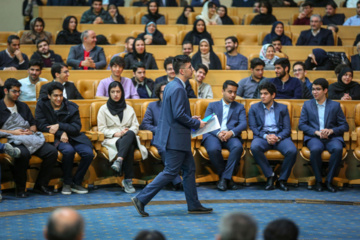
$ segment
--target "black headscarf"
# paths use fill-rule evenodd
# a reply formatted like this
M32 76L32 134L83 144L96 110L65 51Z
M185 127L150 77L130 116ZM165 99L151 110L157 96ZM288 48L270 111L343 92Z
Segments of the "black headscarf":
M338 79L337 84L334 85L334 87L335 91L339 91L348 93L351 88L356 87L354 86L358 84L359 83L352 81L348 84L346 84L342 81L342 77L348 72L351 72L353 76L353 71L350 67L346 67L342 69L338 76Z
M148 18L149 21L155 22L163 15L159 14L159 2L158 4L157 0L151 0L148 5L147 8L148 10L148 14L144 15ZM157 7L157 12L156 10L155 14L152 14L150 10L150 4L152 3L156 3Z
M227 7L223 5L220 5L219 8L221 7L224 8L225 12L225 15L222 17L220 17L223 25L234 25L234 23L230 17L228 15Z
M146 53L146 47L144 42L144 52L141 54L137 53L135 46L136 42L139 41L143 41L143 42L145 41L141 38L138 37L134 40L133 45L133 52L130 54L132 54L136 57L134 58L138 58L142 61L143 61Z
M179 17L177 20L176 24L188 24L188 18L184 15L186 14L184 14L187 8L190 8L192 13L193 11L194 13L194 8L191 6L187 5L186 7L185 5L183 12Z
M73 32L78 32L77 29L77 24L78 26L77 20L75 16L68 16L64 19L63 24L62 26L63 30L70 32L69 29L69 23L72 18L74 18L76 22L76 26Z
M107 12L109 13L110 16L109 10L111 5L112 6L115 6L116 8L116 15L115 13L116 20L116 21L118 21L113 23L120 24L125 24L125 20L123 16L120 13L116 5L114 4L109 4L107 8Z
M123 112L125 108L126 110L126 104L124 96L125 95L123 87L121 83L117 81L113 81L109 86L108 91L109 98L107 102L107 106L109 110L112 115L118 115L120 122L122 122L123 116ZM110 94L110 90L115 87L119 87L121 90L121 97L119 101L117 102L113 101Z
M322 66L323 65L328 61L329 61L329 58L326 51L320 48L314 48L312 51L318 66Z
M222 68L220 60L216 54L213 50L212 46L209 42L210 63L208 67L210 71L211 70L221 70ZM196 67L199 63L202 63L201 51L200 50L200 46L199 44L198 52L194 54L194 55L191 60L191 62L192 66Z
M183 42L188 41L192 43L194 45L199 45L201 39L206 39L209 41L210 45L213 45L213 41L211 35L207 32L206 27L205 21L201 19L197 19L194 23L193 28L193 30L188 33L185 37L183 41ZM200 32L197 31L196 26L199 21L202 21L204 24L204 31L200 33Z

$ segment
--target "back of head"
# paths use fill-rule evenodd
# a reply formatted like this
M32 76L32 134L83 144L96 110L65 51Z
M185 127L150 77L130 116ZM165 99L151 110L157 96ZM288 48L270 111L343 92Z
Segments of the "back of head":
M160 232L156 230L151 230L153 231L147 230L143 230L139 232L134 239L135 240L166 240L165 236Z
M279 219L273 221L269 223L264 231L264 240L297 240L299 232L298 228L294 222L288 219Z
M253 218L247 215L240 213L236 212L234 213L230 213L226 215L221 219L220 228L220 234L221 240L255 240L257 231L257 227L256 223Z
M173 62L173 68L175 72L175 74L179 74L179 70L184 66L184 64L191 62L191 58L189 56L183 55L176 55L178 56L174 57Z

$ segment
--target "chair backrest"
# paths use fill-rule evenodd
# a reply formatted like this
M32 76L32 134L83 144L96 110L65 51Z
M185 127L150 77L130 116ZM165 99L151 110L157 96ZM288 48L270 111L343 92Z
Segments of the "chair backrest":
M244 17L244 25L250 25L250 24L253 19L258 13L247 13L249 14L245 14Z
M153 101L148 101L144 102L141 106L141 123L145 115L147 108L149 104L150 103Z
M167 43L167 45L176 45L177 43L177 36L174 34L164 34L164 38Z
M240 33L236 35L239 43L239 45L258 45L258 33Z
M81 79L76 82L76 86L78 90L81 94L84 99L94 99L95 97L95 81L91 80Z
M17 33L15 32L6 32L2 31L1 33L0 31L0 43L7 43L7 40L10 35L17 35Z
M197 83L195 79L189 79L189 82L191 86L194 91L195 95L198 96L198 87Z
M215 53L218 57L221 63L222 69L224 70L226 66L226 63L225 54L221 52L215 52Z
M207 108L209 104L209 103L217 101L218 100L210 99L202 99L198 100L195 104L195 114L193 114L197 116L201 116L201 118L203 118L205 117L205 113Z
M129 34L121 34L117 33L115 34L113 33L109 35L108 39L111 45L112 44L125 44L125 41L128 36L129 38Z
M185 35L186 35L188 31L184 30L180 31L177 33L177 43L180 45L182 45L183 39L184 41Z
M238 25L242 23L240 22L241 20L239 16L229 16L232 20L234 24L234 25Z
M40 90L43 85L49 83L48 81L41 81L43 82L38 82L35 86L36 95L36 99L40 98L39 97Z
M188 17L188 23L189 25L193 25L196 19L196 16L200 14L197 12L190 12L189 16Z

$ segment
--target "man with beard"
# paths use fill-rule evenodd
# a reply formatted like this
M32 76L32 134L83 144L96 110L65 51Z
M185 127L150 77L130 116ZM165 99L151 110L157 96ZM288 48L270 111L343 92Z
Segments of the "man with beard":
M146 72L145 65L140 62L133 66L133 78L131 78L132 81L135 87L140 98L151 98L153 90L154 90L154 82L153 80L146 77Z
M20 38L16 35L10 35L7 40L7 48L4 50L0 52L0 70L24 70L28 69L29 63L28 57L23 53L21 52L20 47Z
M236 37L232 36L225 38L225 47L227 52L225 53L227 60L226 66L226 70L247 70L248 68L248 59L244 56L238 53L237 51L238 45L238 41Z
M265 79L263 75L264 71L264 67L265 65L264 61L259 58L253 58L250 63L251 75L239 81L238 85L239 85L237 92L237 95L244 98L255 98L256 93L259 84L261 80ZM258 95L256 98L259 98Z
M92 5L91 3L91 8L83 13L80 23L95 24L101 24L106 23L104 24L109 24L113 23L113 20L109 13L102 8L102 0L93 0Z
M54 53L54 51L50 50L49 47L49 42L45 39L40 39L36 41L37 51L32 55L30 60L34 59L39 60L43 62L43 67L46 67L51 68L54 63L57 62L63 63L62 57L59 55Z
M125 46L125 50L122 52L118 53L114 55L113 55L111 59L117 56L123 57L128 53L132 53L133 51L133 45L135 38L133 37L127 37L125 41L124 48ZM110 62L107 68L107 70L110 70Z

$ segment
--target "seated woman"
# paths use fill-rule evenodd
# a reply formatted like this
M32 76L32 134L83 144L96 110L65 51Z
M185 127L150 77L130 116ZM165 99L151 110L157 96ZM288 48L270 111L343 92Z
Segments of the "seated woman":
M75 45L80 44L82 43L81 38L81 32L78 32L77 27L78 23L76 17L74 16L69 16L64 19L62 28L64 29L58 33L56 40L56 44L68 44Z
M36 41L40 39L46 39L51 45L53 42L52 35L50 32L44 31L45 25L45 23L43 19L39 17L32 19L30 23L30 31L26 32L24 32L20 39L20 44L35 44Z
M200 15L196 16L196 19L200 19L204 20L206 25L222 25L222 22L219 16L216 12L216 5L212 2L207 1L204 5L202 11Z
M234 25L234 23L232 19L227 15L227 7L223 5L220 5L220 6L217 11L218 14L222 22L222 25Z
M265 44L261 49L260 53L259 58L265 62L265 65L264 70L274 70L275 68L274 64L277 59L279 59L279 57L275 55L275 49L273 45L269 44Z
M271 33L267 34L264 39L262 44L271 44L273 39L276 37L279 39L280 39L282 46L287 45L291 46L292 45L292 41L289 37L284 34L284 25L282 22L278 21L277 21L273 24L272 28Z
M162 24L166 24L165 18L164 15L159 14L159 6L157 1L155 0L151 0L148 5L148 14L144 15L141 19L141 24L147 24L150 22L155 22L157 25Z
M260 2L260 13L254 17L250 24L253 25L270 25L277 21L276 17L273 15L272 14L272 8L271 4L267 1L264 1Z
M314 48L316 49L313 49L311 54L309 54L307 59L305 61L305 69L308 70L334 70L334 67L329 59L329 58L326 51L322 49L318 48Z
M125 69L132 69L132 68L136 63L141 62L144 64L146 69L158 69L155 59L151 53L147 53L145 49L145 44L144 40L140 38L136 38L134 41L133 46L133 52L125 55Z
M346 67L341 70L341 71L338 76L338 82L334 83L330 85L328 91L328 95L329 99L340 100L360 100L360 84L351 80L353 80L353 71L350 67Z
M111 167L114 170L119 173L124 172L124 179L122 183L125 193L134 193L135 189L132 185L132 179L134 175L133 170L134 152L135 148L139 148L143 159L146 159L148 154L146 148L140 144L139 137L136 136L139 130L139 124L134 109L126 104L124 96L124 92L121 82L115 81L109 85L108 92L109 98L106 104L100 107L97 117L98 127L100 132L104 133L105 139L102 144L102 145L108 149L109 155L109 160L112 161L115 159Z
M125 24L125 20L123 16L120 13L116 5L114 4L109 4L107 8L107 11L112 18L114 23L117 24Z
M184 42L191 42L193 46L194 45L199 45L201 39L206 39L211 43L209 44L213 45L213 40L210 34L207 32L206 27L204 20L200 19L199 19L195 21L193 26L193 30L187 33L185 36L182 44L184 44Z
M183 12L179 17L177 20L176 24L188 24L188 18L191 12L194 12L194 10L192 6L185 6Z
M149 22L145 27L145 32L138 35L137 38L139 38L143 39L146 45L166 45L167 43L164 38L163 34L158 30L155 23L153 22Z
M215 69L221 70L222 68L220 60L216 54L214 53L211 45L207 39L202 39L200 42L199 49L197 53L192 57L191 63L193 67L194 67L201 63L205 65L209 70L217 70Z

